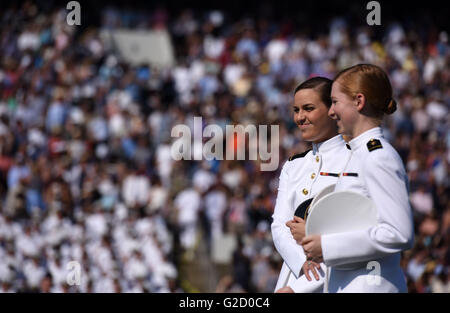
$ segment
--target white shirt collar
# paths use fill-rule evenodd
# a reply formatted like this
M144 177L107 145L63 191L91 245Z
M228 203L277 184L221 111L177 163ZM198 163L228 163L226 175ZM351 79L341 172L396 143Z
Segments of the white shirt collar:
M348 145L349 144L351 148L351 150L355 150L360 147L366 145L369 140L373 138L384 138L381 127L375 127L373 128L368 130L364 132L358 136L349 141Z
M345 145L345 142L340 134L335 136L323 142L316 144L317 143L312 143L313 149L313 154L319 153L324 153L333 149L339 146Z

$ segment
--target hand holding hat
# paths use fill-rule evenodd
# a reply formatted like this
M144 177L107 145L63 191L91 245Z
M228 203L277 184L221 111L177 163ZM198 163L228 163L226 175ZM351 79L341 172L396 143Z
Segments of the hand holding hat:
M292 235L298 244L300 244L302 240L305 236L305 222L302 218L295 216L294 215L294 219L287 222L286 224L290 229Z

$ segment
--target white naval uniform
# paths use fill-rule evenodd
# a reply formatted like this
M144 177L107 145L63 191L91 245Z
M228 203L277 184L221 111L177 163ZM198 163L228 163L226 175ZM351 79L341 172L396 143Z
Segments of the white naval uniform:
M335 191L354 191L372 199L376 205L378 225L371 228L359 231L322 235L321 240L322 252L325 263L330 269L328 292L407 292L404 275L400 267L401 251L412 248L414 235L412 214L408 196L408 179L402 161L395 149L385 140L379 127L375 127L363 133L349 142L351 155L348 164L338 180ZM375 277L373 270L377 270L369 261L375 261L379 263L380 274Z
M323 284L326 268L323 262L319 282L312 276L312 281L308 281L305 276L301 274L301 269L306 259L302 246L296 243L289 229L285 224L293 218L296 208L304 201L311 198L326 187L337 182L337 174L341 172L349 158L350 152L346 147L341 135L338 135L319 144L313 144L313 149L309 151L303 156L299 155L284 164L280 175L278 193L271 227L274 244L284 261L278 280L275 291L288 285L295 292L322 292ZM327 173L333 174L327 176Z

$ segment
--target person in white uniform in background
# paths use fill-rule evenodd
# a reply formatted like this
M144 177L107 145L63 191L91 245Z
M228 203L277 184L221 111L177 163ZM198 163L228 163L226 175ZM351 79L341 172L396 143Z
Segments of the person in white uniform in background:
M330 116L337 121L339 132L352 138L349 142L351 154L347 166L339 178L335 191L353 191L368 197L376 204L378 225L364 230L322 235L315 235L304 237L302 244L308 259L324 263L331 268L329 280L329 292L407 292L405 277L400 266L401 251L412 248L414 236L412 213L408 198L408 182L406 173L400 157L396 151L383 136L380 126L384 114L392 114L396 109L396 102L392 98L392 88L388 77L382 69L374 65L360 64L341 71L334 80L331 93L332 105L329 111Z
M299 205L312 198L327 186L337 183L338 173L342 170L349 155L349 151L346 147L342 136L338 134L336 122L328 116L328 110L331 104L330 96L332 80L321 77L314 77L300 84L294 91L294 120L300 129L303 139L312 143L312 149L293 156L284 164L280 175L278 193L271 227L274 244L284 261L275 290L277 292L321 292L326 269L323 264L308 262L299 241L304 237L305 229L305 223L303 219L298 217L294 218L294 214Z

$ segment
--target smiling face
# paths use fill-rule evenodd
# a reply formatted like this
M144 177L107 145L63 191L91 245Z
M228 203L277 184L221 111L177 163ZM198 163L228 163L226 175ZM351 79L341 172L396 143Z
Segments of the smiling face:
M313 89L302 89L297 91L294 97L294 103L293 107L294 113L294 120L301 132L304 140L316 143L322 142L336 135L337 135L336 123L328 116L328 108L322 101L318 92Z
M328 113L331 118L337 121L338 132L343 135L354 136L354 129L357 121L358 115L358 111L356 103L354 99L353 99L343 92L338 82L337 81L332 84L331 97L331 101L332 103Z

